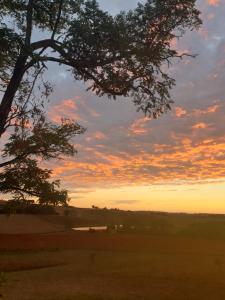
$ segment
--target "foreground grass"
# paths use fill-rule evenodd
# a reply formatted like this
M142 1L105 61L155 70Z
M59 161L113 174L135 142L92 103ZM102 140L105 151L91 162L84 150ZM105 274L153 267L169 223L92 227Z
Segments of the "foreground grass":
M121 300L218 300L225 299L225 242L218 240L199 240L188 238L184 239L168 237L153 238L144 236L124 236L112 239L102 235L96 235L96 240L101 246L96 245L86 244L84 249L71 248L67 249L60 248L44 249L42 243L42 249L30 250L1 250L0 255L0 272L4 271L5 281L0 289L4 299L13 300ZM81 237L93 242L95 237L86 234ZM122 240L127 242L122 246ZM74 239L79 238L75 234ZM139 241L139 247L135 244ZM114 250L109 251L110 247Z

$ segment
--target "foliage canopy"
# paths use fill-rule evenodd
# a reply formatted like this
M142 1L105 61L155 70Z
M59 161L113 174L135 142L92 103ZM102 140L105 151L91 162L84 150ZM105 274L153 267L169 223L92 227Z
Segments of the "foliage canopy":
M36 71L50 61L69 66L76 80L89 81L89 87L99 95L132 97L136 106L147 114L152 114L156 116L168 108L171 101L169 91L175 82L162 68L165 62L170 63L173 58L181 56L175 50L171 49L171 41L176 37L182 36L187 28L192 30L200 25L199 12L195 6L195 0L147 0L145 4L138 4L136 9L120 13L114 17L101 10L96 0L58 0L54 1L48 0L3 0L0 4L0 13L2 20L0 26L0 52L1 62L0 76L4 90L5 90L0 107L0 134L4 130L15 96L18 92L26 75ZM33 33L36 29L49 33L49 38L37 40L33 40Z

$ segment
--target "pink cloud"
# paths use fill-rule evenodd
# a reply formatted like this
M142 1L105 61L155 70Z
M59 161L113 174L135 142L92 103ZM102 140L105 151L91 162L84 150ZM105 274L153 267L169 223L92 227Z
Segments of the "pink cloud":
M207 29L203 28L200 28L198 31L199 35L204 39L207 40L209 36L209 31L208 33Z
M186 115L187 114L186 110L181 107L175 107L175 116L179 118L180 117L182 117Z
M175 49L177 46L177 40L178 39L174 38L170 41L170 47Z
M220 0L208 0L208 4L211 6L218 6L220 2Z
M97 133L96 131L94 135L95 139L100 140L107 139L106 135L99 131L97 131Z
M212 113L218 112L216 111L219 109L219 105L217 104L214 105L208 106L205 110L197 109L193 110L193 113L192 111L191 115L198 116L207 114Z
M77 107L75 101L70 99L67 99L63 100L63 104L65 107L69 107L68 108L77 110Z
M48 113L48 115L52 121L57 122L55 123L60 123L62 118L67 118L72 119L77 121L81 119L81 118L78 113L77 114L78 109L77 105L75 101L80 98L76 97L75 99L66 99L62 100L59 104L53 106Z
M130 134L128 135L142 135L147 133L148 131L148 130L145 126L148 121L149 123L149 119L147 118L140 118L136 120L129 126L129 128Z
M209 21L215 18L215 14L211 13L207 15L207 20Z

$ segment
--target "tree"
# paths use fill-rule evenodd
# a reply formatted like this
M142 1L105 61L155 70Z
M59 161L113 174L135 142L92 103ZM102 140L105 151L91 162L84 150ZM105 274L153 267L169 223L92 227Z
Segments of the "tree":
M13 192L16 196L24 197L24 193L38 197L40 202L47 202L53 195L57 202L63 202L67 197L66 192L58 190L58 181L49 183L50 171L38 168L38 158L46 159L55 158L61 154L66 155L72 155L76 152L69 140L74 136L85 131L79 124L69 121L56 125L48 122L41 108L52 91L51 85L43 79L43 74L47 67L48 62L52 62L69 67L75 79L87 82L88 88L95 92L99 97L104 95L115 98L119 96L130 97L139 110L150 116L156 117L170 108L171 101L170 90L175 84L174 79L170 77L164 65L170 66L174 58L182 58L186 53L180 54L171 48L171 41L182 36L187 29L193 30L200 26L201 22L199 17L200 13L195 6L196 0L147 0L145 4L139 4L135 10L126 13L122 12L114 17L101 10L95 0L1 0L0 5L0 85L2 97L0 108L0 137L7 129L10 138L3 151L3 156L12 158L7 161L3 161L0 166L3 170L0 174L0 192ZM43 32L47 38L35 40L35 34ZM38 84L38 88L33 88Z
M47 122L44 119L40 120L35 124L34 124L32 129L21 126L11 136L5 146L3 152L3 157L14 157L10 160L4 161L0 166L4 168L0 175L0 192L13 194L15 199L25 200L28 195L36 198L40 204L50 205L66 205L69 200L67 190L59 190L60 184L60 180L50 181L51 170L38 167L38 159L47 160L54 158L58 158L62 155L71 156L77 152L69 140L74 136L83 133L85 129L76 123L67 120L63 120L61 125L52 124Z
M127 13L122 12L114 17L101 10L95 0L6 0L2 0L0 4L0 16L2 20L0 24L0 75L3 95L0 107L0 136L6 129L9 121L13 103L23 87L24 80L34 73L38 74L40 68L45 68L47 62L54 62L64 65L69 66L76 80L89 81L89 88L96 92L100 96L105 94L109 97L123 96L132 98L135 105L146 114L157 116L170 107L171 100L169 91L176 82L161 67L166 63L170 64L174 57L183 57L170 47L170 43L173 38L182 36L186 29L194 29L200 25L199 12L195 7L196 0L147 0L145 4L139 4L136 9ZM44 31L49 33L49 38L33 41L33 31Z
M34 96L30 99L31 93L25 84L20 93L20 98L14 104L12 113L8 124L8 128L12 128L11 134L2 151L2 156L4 160L0 165L1 170L0 177L0 192L13 195L15 200L25 201L27 197L31 196L36 198L40 204L66 205L69 200L67 190L60 190L60 181L49 181L52 171L47 169L41 169L38 165L38 161L44 161L55 158L59 159L63 156L73 156L76 152L71 140L75 136L82 133L86 130L77 123L72 120L66 119L62 119L61 124L55 124L48 121L44 111L44 103L49 94L50 86L45 82L45 90L38 99ZM22 101L24 97L27 101ZM35 74L34 80L37 79Z

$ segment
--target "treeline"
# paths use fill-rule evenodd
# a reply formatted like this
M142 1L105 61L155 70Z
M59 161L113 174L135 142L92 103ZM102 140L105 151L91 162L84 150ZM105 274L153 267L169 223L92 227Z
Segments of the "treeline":
M47 214L45 215L53 214L57 214L54 208L54 206L48 205L43 205L37 204L32 200L7 200L9 201L5 201L5 203L0 206L0 214L4 214L8 215L13 214Z
M106 226L110 230L114 230L122 232L145 232L157 234L170 234L173 230L173 226L171 223L170 218L167 217L167 214L161 213L146 212L130 211L126 211L117 209L113 209L99 208L92 205L92 209L82 208L77 208L71 209L70 216L73 217L79 217L79 223L76 224L76 226Z

